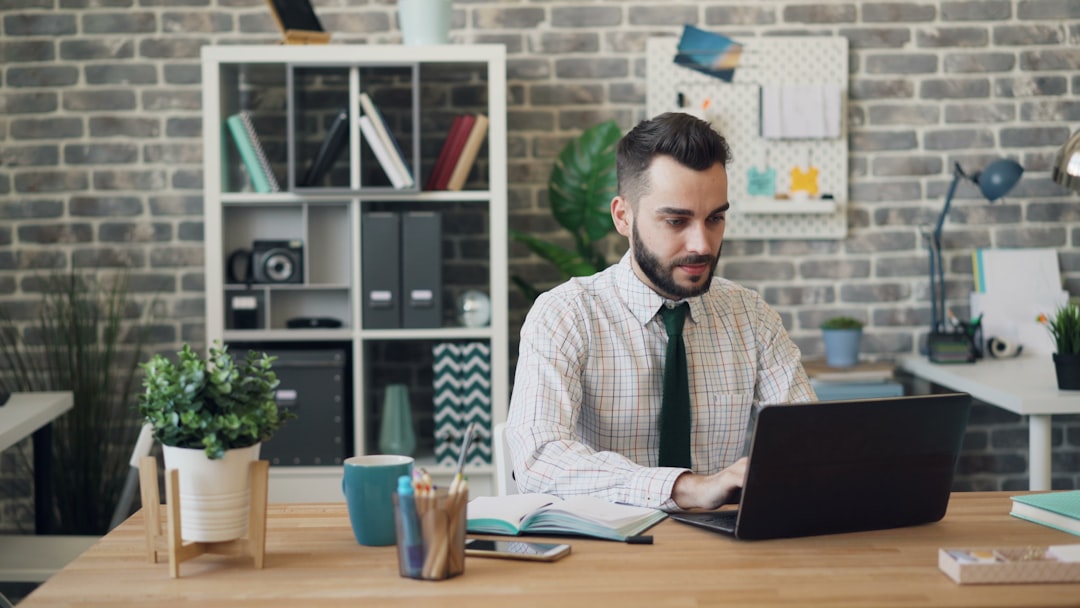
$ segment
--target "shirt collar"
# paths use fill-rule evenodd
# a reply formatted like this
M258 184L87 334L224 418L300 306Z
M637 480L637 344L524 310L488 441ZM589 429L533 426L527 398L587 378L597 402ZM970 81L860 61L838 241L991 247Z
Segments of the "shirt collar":
M660 295L638 278L633 269L631 258L631 254L628 250L617 264L615 284L632 315L644 326L656 317L659 308L671 302ZM690 306L689 319L696 324L700 314L704 314L704 306L701 296L684 299Z

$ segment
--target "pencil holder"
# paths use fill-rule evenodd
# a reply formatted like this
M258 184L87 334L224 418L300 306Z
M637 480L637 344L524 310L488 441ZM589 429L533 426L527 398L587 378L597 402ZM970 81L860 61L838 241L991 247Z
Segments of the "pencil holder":
M426 580L443 580L462 574L465 564L466 506L468 499L467 489L452 493L444 489L435 491L411 493L398 492L393 495L397 541L397 549L400 576Z

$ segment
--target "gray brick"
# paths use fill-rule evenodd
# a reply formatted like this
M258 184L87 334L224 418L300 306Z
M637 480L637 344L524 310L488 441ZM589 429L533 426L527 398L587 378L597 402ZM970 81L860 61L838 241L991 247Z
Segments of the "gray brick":
M1011 4L1010 0L966 0L952 2L944 0L941 4L941 16L942 20L959 21L989 21L1009 19L1012 15Z
M889 302L899 302L907 300L910 296L910 289L907 285L900 283L863 284L859 283L846 283L841 286L840 295L840 301L846 303L862 303L873 304Z
M849 185L849 199L863 203L869 203L895 201L905 201L918 200L921 196L921 189L918 183L912 182L869 182Z
M3 59L3 64L50 61L54 60L56 56L54 43L49 40L1 40L0 45L0 55Z
M1080 206L1071 201L1067 203L1061 202L1033 202L1028 205L1025 221L1032 222L1073 223L1080 222ZM1080 268L1071 268L1075 271Z
M201 196L193 196L176 193L164 193L149 197L148 204L151 213L155 216L182 216L201 215L203 211L203 202Z
M537 42L535 51L544 54L591 53L597 52L600 46L598 33L592 32L588 33L582 32L543 32L536 38Z
M1020 68L1026 71L1049 70L1080 70L1080 49L1069 48L1060 50L1048 50L1024 51L1020 53ZM1077 87L1074 83L1074 92Z
M162 88L142 92L142 105L145 110L151 111L174 110L190 110L197 111L201 109L201 91L193 90L173 90Z
M170 247L156 247L152 250L150 258L150 267L156 268L200 266L204 265L204 248L200 246L174 246Z
M767 280L772 281L789 280L795 277L795 266L790 262L728 260L724 263L722 276L735 281Z
M149 170L117 171L96 171L93 176L93 184L95 189L108 191L117 190L133 190L140 191L165 189L168 183L165 171L159 170Z
M705 24L709 25L736 26L759 25L771 25L776 23L777 19L775 9L767 6L736 6L732 7L716 6L705 6Z
M64 203L57 199L31 199L24 200L0 203L0 218L7 219L22 219L31 218L35 219L48 218L56 218L62 216L64 212Z
M134 58L134 41L115 38L110 39L76 40L60 40L60 58L69 61L86 61L107 59L116 60Z
M876 99L884 99L907 98L913 97L915 93L914 84L909 80L869 80L860 78L851 80L849 96L853 101Z
M5 15L3 19L3 29L6 36L58 36L75 34L77 30L75 17L70 14L59 14L55 12L47 13Z
M174 85L188 85L201 83L201 67L197 64L182 64L178 65L170 63L164 66L163 71L164 83Z
M943 165L941 158L936 156L909 156L901 157L895 156L885 157L879 156L872 161L872 175L882 177L928 175L937 175L942 171Z
M970 73L1003 72L1011 71L1016 66L1016 57L1010 53L999 53L982 52L978 53L950 53L946 55L943 66L946 73Z
M791 306L828 304L836 301L835 287L831 285L821 285L819 286L799 286L767 287L762 294L766 301L775 306Z
M54 112L59 106L58 98L56 93L39 91L31 93L20 93L14 92L0 93L0 105L3 109L3 113L9 117L13 114L25 114Z
M990 82L986 79L980 78L976 79L930 79L923 81L920 85L920 97L926 99L956 99L985 98L989 96L990 90Z
M852 151L862 152L896 150L913 150L918 146L915 131L905 130L907 131L868 131L857 133L852 133L849 137L849 146Z
M865 278L869 276L871 267L869 260L849 258L845 259L807 260L797 263L799 275L806 279L848 279Z
M59 0L60 8L69 9L103 8L108 7L116 8L119 7L130 7L134 6L134 0ZM148 4L147 0L143 0L139 3L143 5Z
M16 192L25 193L44 193L78 191L86 190L89 185L87 174L81 171L59 171L45 171L23 172L16 175L14 181L14 188Z
M188 138L195 137L200 137L202 134L202 122L200 118L172 118L167 120L166 127L166 135L169 137L184 137Z
M928 131L924 134L923 141L924 148L928 150L950 150L992 147L995 143L993 133L982 129L945 129Z
M1033 102L1026 102L1021 105L1020 118L1026 122L1061 121L1074 122L1080 120L1080 101L1064 100L1052 100L1046 99Z
M631 6L627 8L628 13L627 18L629 24L637 26L645 25L660 26L681 26L685 24L697 25L698 21L698 10L696 6L686 5L679 5L671 3L666 3L649 6Z
M1057 27L1038 25L1018 25L1014 26L998 26L993 29L993 41L995 45L1012 46L1025 46L1059 44L1065 42L1062 38L1063 32Z
M877 105L870 107L868 113L870 124L875 125L901 125L912 126L937 124L940 119L940 109L934 105L907 104L890 105Z
M88 65L84 68L87 82L94 85L107 85L112 84L137 85L156 84L158 80L157 69L154 65L146 64L121 63L101 65L102 64Z
M69 202L69 214L76 217L127 217L139 215L143 212L143 204L137 197L127 196L75 196Z
M622 78L628 76L628 67L625 59L609 58L568 58L555 61L555 77L562 79L586 78L593 79L601 79Z
M39 270L58 269L65 268L67 264L66 255L62 252L53 250L51 251L36 249L29 249L16 252L15 268L26 270Z
M1052 146L1057 145L1067 140L1069 133L1066 127L1018 127L1016 128L1002 128L999 135L1001 146L1006 148L1017 147Z
M917 31L916 36L917 46L935 48L960 47L985 47L989 40L989 34L985 29L966 27L935 27Z
M200 221L195 222L181 222L178 227L177 232L177 238L181 241L189 241L202 242L204 239L204 224ZM483 257L485 258L489 249L485 248Z
M29 146L7 146L0 149L0 161L4 166L13 167L48 166L58 165L59 155L58 147L54 145L31 145Z
M147 12L127 12L123 13L91 13L83 16L82 23L84 32L91 34L115 34L120 33L127 34L152 33L157 31L157 19L155 13Z
M983 124L997 122L1001 123L1013 121L1016 115L1016 108L1011 104L1000 103L990 104L968 103L964 104L952 104L945 107L945 123L968 123Z
M150 163L164 163L173 165L180 164L199 164L202 159L202 143L172 143L147 145L144 149L144 161Z
M113 242L166 243L172 240L172 228L170 224L158 222L103 222L98 229L98 238L100 242L105 243Z
M1016 223L1022 220L1020 205L1004 204L1000 201L990 204L983 204L983 200L971 205L958 205L950 210L950 220L963 225L998 225Z
M609 98L612 103L626 103L644 105L646 102L647 92L645 86L639 82L632 82L628 83L614 83L609 86Z
M604 93L602 85L538 85L530 88L530 104L543 106L548 105L559 105L594 104L601 103Z
M18 88L43 87L61 87L75 85L78 81L78 69L68 66L61 66L45 67L40 66L31 68L13 67L7 69L5 82L8 87Z
M999 247L1029 247L1062 248L1068 243L1068 236L1066 228L1060 226L1048 227L1007 227L999 228L995 234L995 245Z
M160 124L156 118L147 118L101 116L89 118L89 129L92 137L105 137L120 136L140 138L158 137L161 131Z
M531 29L536 28L545 21L545 9L534 7L513 8L483 7L473 11L473 25L478 28L485 29Z
M1075 0L1020 0L1017 6L1017 17L1022 20L1067 19L1074 19L1080 17L1080 4Z
M320 16L320 20L327 31L336 32L345 32L366 34L375 33L384 33L397 28L396 23L386 13L380 12L367 11L357 14L342 14L325 17ZM268 15L258 15L254 17L242 14L238 19L238 32L272 32L276 35L279 30Z
M850 50L857 50L875 48L902 48L911 40L911 32L905 28L841 28L838 33L848 39Z
M911 74L934 73L938 68L938 60L936 55L926 54L917 54L908 52L903 54L885 55L871 55L866 57L864 71L870 74Z
M54 118L48 119L18 119L11 122L10 127L11 137L17 140L38 139L67 139L81 137L83 133L82 120L77 118Z
M72 253L72 265L76 268L136 268L145 266L145 256L142 252L129 248L108 247L104 248L80 249Z
M82 223L67 223L55 224L23 224L19 226L18 231L19 240L24 243L43 244L70 244L91 242L93 238L93 231L90 224Z
M136 145L124 143L97 143L93 144L69 144L64 147L64 163L75 165L86 164L130 164L138 161L138 149Z
M588 5L567 7L555 6L551 7L551 27L581 27L588 28L616 26L622 23L623 16L621 8L618 7ZM542 13L537 20L528 26L534 26L543 20Z
M886 22L890 23L903 22L920 22L933 21L937 15L937 8L932 4L914 4L907 2L885 2L881 3L869 3L862 6L862 21L867 22Z
M922 277L926 275L928 271L926 253L914 256L894 257L884 257L876 259L874 263L874 274L878 277Z
M173 172L173 178L170 184L172 188L180 190L202 190L204 185L202 178L202 173L201 169L191 170L180 169Z
M140 40L139 45L139 56L144 58L173 60L178 59L195 59L199 57L201 48L209 42L200 38L182 39L170 38Z
M786 6L783 10L783 21L787 23L812 23L816 24L851 23L856 20L856 7L852 4L825 4L798 6Z
M85 90L66 91L63 95L63 108L70 112L119 111L136 109L135 93L129 89L95 89Z
M231 32L234 28L234 22L232 16L221 12L208 12L204 10L188 12L167 12L162 15L161 32L180 34L195 33L210 33Z

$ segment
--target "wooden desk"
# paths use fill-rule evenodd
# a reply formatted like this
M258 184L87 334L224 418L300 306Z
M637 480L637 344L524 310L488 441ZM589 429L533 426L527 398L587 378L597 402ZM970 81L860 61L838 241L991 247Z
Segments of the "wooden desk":
M33 457L35 481L35 527L38 534L52 533L52 519L50 515L52 506L51 479L52 455L52 436L50 423L73 407L73 395L69 392L30 392L26 393L13 393L7 403L0 407L0 453L33 433Z
M1058 390L1053 361L1049 355L1032 355L1008 359L984 359L972 364L942 364L930 362L926 357L904 356L897 360L898 367L918 377L951 389L968 393L979 400L1029 418L1029 489L1034 490L1050 490L1051 484L1052 414L1080 414L1080 391Z
M182 564L180 579L170 579L166 563L152 564L146 560L141 510L27 597L19 607L144 605L257 606L426 606L435 607L534 606L691 606L695 605L873 607L908 606L956 607L1077 606L1080 602L1080 585L995 585L959 586L937 569L938 547L1069 544L1080 542L1078 537L1011 517L1009 493L955 493L944 521L929 525L885 531L754 542L739 541L667 520L652 529L655 545L637 545L573 538L573 554L553 564L468 557L463 576L440 582L418 581L399 577L394 547L362 547L352 537L344 504L270 505L265 570L254 570L250 559L204 556Z

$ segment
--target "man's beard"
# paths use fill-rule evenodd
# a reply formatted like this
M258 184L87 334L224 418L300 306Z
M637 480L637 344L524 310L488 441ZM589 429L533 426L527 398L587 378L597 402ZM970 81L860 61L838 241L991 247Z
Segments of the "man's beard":
M633 256L638 266L654 287L667 295L680 299L684 299L701 295L709 289L719 258L719 253L716 257L701 255L689 256L675 260L667 267L645 246L640 237L635 220L632 225ZM699 283L686 288L676 282L673 275L675 267L686 264L701 264L710 262L708 272L699 279Z

